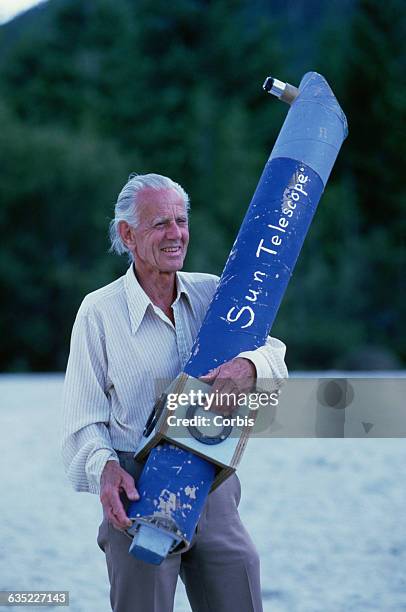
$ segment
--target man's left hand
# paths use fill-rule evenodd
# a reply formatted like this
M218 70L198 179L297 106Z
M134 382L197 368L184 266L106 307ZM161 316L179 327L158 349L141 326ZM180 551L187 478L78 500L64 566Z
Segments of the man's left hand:
M234 394L238 397L241 394L247 393L251 391L256 380L256 369L253 363L247 359L237 357L212 370L207 374L200 377L201 381L212 385L212 393L217 395L224 394L224 397L234 397L230 394ZM237 407L232 401L226 402L221 403L219 402L213 402L211 409L224 415L230 415Z

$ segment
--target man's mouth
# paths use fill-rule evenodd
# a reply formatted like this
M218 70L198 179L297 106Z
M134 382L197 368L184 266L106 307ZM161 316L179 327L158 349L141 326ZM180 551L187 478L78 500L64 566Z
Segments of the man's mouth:
M180 245L175 247L167 247L161 248L161 251L168 253L176 253L180 251L181 249Z

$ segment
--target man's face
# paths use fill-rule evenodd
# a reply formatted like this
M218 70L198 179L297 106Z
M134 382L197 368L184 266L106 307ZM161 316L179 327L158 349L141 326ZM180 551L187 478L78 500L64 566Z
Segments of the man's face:
M159 191L145 188L139 195L139 226L133 230L135 245L133 251L137 265L147 271L156 270L163 272L174 272L182 268L189 240L188 221L183 198L173 189L163 189Z

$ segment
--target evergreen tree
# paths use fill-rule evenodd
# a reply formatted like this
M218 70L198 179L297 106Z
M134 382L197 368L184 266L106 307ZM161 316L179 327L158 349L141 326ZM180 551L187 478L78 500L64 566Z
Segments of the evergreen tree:
M272 333L288 342L290 367L324 368L343 364L353 346L380 345L406 359L404 287L405 190L401 167L405 151L403 133L406 94L404 81L405 43L405 9L401 0L362 0L333 16L324 39L311 38L301 45L299 35L290 45L286 33L294 21L292 32L298 33L299 14L257 0L179 0L173 4L158 0L98 0L54 0L41 8L42 19L24 19L0 28L0 82L2 130L0 137L0 161L3 171L0 216L4 235L0 282L13 307L2 319L4 343L2 366L7 369L62 369L66 358L70 326L82 295L119 275L127 263L107 254L107 226L117 193L130 172L158 172L170 176L185 186L192 199L191 242L186 269L220 273L287 110L260 90L264 77L271 73L297 84L303 72L313 68L326 75L349 119L350 132L321 203ZM314 57L318 45L320 59L306 66L310 51ZM91 241L84 238L84 226L93 232ZM313 37L317 29L314 22L307 35Z
M76 136L54 128L40 129L22 124L3 109L0 113L3 128L0 134L0 163L3 172L0 184L0 222L3 230L0 264L0 292L6 299L0 319L1 350L0 367L3 371L28 370L47 371L65 369L70 332L75 313L86 292L96 289L116 276L123 268L119 260L107 255L109 246L107 232L108 220L111 216L112 206L126 170L125 162L112 144L85 133Z

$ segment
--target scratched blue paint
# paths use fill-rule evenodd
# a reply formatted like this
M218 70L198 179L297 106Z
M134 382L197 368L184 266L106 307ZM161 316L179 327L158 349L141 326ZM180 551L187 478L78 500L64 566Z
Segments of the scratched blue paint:
M184 370L189 375L198 377L244 351L255 349L264 343L273 323L319 201L343 141L347 135L347 124L345 116L328 84L322 76L311 71L303 77L299 87L299 94L291 106L269 159L266 165L220 280L219 286L210 305ZM131 505L143 516L150 516L154 511L157 491L166 481L168 491L180 492L185 483L176 476L170 482L181 455L190 457L197 470L189 484L200 482L211 463L180 449L172 456L154 448L151 452L140 481L142 485L141 501ZM199 496L197 511L190 511L187 516L176 516L186 534L193 534L203 501ZM152 473L149 465L157 467ZM202 454L207 451L202 443Z
M212 485L215 475L215 465L192 453L168 443L163 443L153 449L149 455L142 473L137 483L137 488L140 495L140 501L131 502L127 512L128 516L136 520L142 517L165 517L172 520L180 535L179 541L190 543L209 491ZM134 556L151 561L151 557L146 558L145 550L134 550ZM163 559L156 558L155 564L159 564Z

